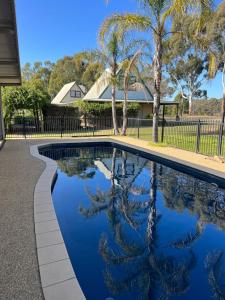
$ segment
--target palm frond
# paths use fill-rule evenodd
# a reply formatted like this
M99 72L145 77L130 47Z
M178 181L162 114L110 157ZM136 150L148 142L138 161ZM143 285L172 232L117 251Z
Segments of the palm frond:
M212 52L210 52L209 57L209 72L208 70L209 76L210 78L214 78L217 72L217 60L216 55Z
M115 14L106 19L105 20L102 25L100 29L99 36L99 41L101 45L104 44L105 39L108 34L112 32L116 28L117 34L118 32L118 37L122 37L124 33L130 30L134 30L143 31L148 30L152 26L150 18L146 16L137 14L133 14L127 13L129 14Z
M204 229L204 225L202 223L198 222L196 226L196 231L194 232L190 232L182 238L173 243L172 244L173 247L180 249L187 248L191 246L201 235Z

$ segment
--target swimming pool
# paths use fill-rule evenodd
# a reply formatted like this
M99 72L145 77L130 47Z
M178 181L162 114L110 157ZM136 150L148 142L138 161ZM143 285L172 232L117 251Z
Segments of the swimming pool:
M57 161L58 165L57 177L53 188L52 195L57 216L71 262L81 287L87 299L101 300L110 299L120 300L133 299L225 299L224 279L225 219L225 189L212 182L212 177L208 181L197 178L198 174L188 175L175 166L175 169L150 159L127 151L120 147L113 147L107 144L77 147L68 144L51 147L41 147L40 153Z

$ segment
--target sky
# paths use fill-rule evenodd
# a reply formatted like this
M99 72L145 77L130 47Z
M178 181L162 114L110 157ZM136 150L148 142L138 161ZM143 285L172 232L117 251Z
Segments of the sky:
M114 13L119 12L134 12L138 11L137 0L110 0L107 5L105 0L16 0L17 21L21 66L28 62L32 63L36 61L44 61L49 60L54 62L66 55L71 55L81 51L96 48L97 44L97 33L104 19ZM219 74L216 79L211 82L205 87L208 91L208 97L222 98L221 75Z

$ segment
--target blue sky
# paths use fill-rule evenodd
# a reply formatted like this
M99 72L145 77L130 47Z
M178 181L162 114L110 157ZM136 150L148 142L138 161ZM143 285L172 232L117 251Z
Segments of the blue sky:
M50 60L54 62L58 59L66 55L72 55L77 52L95 48L97 44L96 40L98 30L104 18L116 12L134 12L138 10L136 0L111 0L107 6L105 0L16 0L17 17L19 41L21 65L27 62L41 61ZM214 81L207 85L208 97L222 97L222 92L220 75Z

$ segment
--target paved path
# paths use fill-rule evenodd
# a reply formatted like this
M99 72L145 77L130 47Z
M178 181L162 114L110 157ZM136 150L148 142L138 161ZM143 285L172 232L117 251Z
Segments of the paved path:
M37 260L35 238L34 232L33 209L33 193L34 187L38 179L44 168L44 164L40 161L30 156L29 149L29 143L26 141L7 141L0 153L0 299L5 300L42 300L43 298L39 275Z

